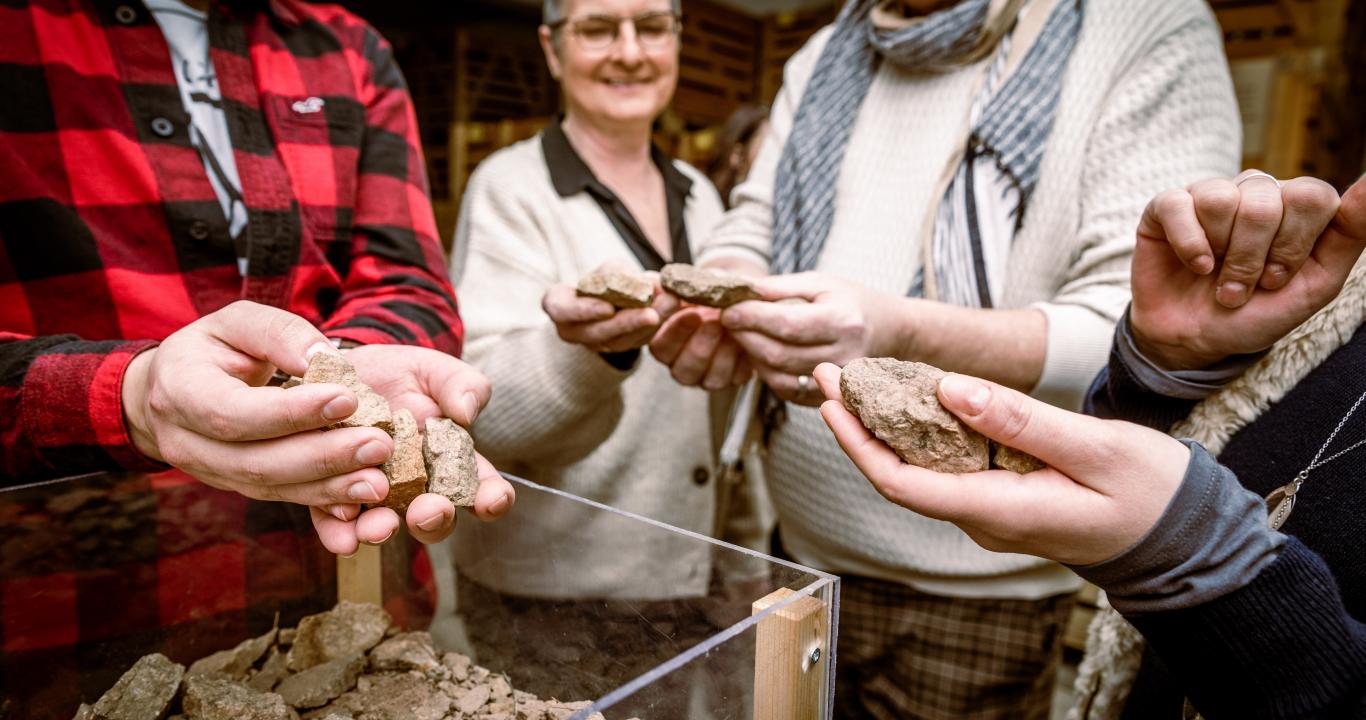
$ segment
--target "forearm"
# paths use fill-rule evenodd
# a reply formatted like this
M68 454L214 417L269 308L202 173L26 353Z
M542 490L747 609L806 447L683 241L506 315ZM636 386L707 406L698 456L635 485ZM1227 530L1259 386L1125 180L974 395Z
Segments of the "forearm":
M124 372L137 354L155 345L152 341L117 341L89 342L70 335L27 338L12 336L0 342L0 412L0 458L4 462L0 484L12 484L99 471L128 470L155 470L165 468L138 453L129 437L122 409L121 388Z
M1366 626L1347 611L1332 572L1320 557L1291 536L1278 559L1245 586L1214 601L1187 609L1129 617L1169 668L1197 709L1210 718L1332 718L1359 717L1366 708Z
M1043 370L1048 326L1044 314L1036 309L984 309L959 307L919 298L899 298L891 316L895 318L894 329L885 346L891 356L930 364L947 371L976 376L1027 392L1037 383Z

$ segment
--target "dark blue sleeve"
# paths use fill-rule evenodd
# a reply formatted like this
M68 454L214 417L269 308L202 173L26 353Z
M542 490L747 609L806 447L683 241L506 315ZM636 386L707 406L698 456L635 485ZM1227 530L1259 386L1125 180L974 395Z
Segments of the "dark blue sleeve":
M1366 625L1346 611L1335 579L1323 559L1292 536L1279 557L1246 586L1205 604L1186 609L1128 617L1171 671L1192 703L1206 718L1366 718Z
M1168 431L1173 424L1187 416L1198 401L1191 399L1176 398L1163 395L1149 388L1136 380L1116 349L1112 346L1108 367L1102 368L1090 387L1083 408L1086 414L1102 418L1125 420L1164 432Z

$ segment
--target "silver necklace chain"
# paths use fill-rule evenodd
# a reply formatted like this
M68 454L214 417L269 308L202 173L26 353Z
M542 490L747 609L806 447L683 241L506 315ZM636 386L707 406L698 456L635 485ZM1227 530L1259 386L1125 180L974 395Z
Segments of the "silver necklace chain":
M1363 393L1342 418L1311 461L1311 463L1301 471L1300 478L1305 477L1311 471L1334 460L1366 443L1366 437L1324 459L1320 459L1350 418L1366 399L1366 393Z

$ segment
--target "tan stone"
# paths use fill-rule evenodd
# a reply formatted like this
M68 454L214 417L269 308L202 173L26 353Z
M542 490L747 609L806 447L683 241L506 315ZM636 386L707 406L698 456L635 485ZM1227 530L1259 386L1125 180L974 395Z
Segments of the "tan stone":
M988 469L988 439L965 425L939 403L937 392L938 382L946 373L930 365L887 358L864 358L850 363L842 370L840 384L845 406L877 437L888 445L907 463L937 471L958 473L973 472Z
M221 673L239 680L244 678L247 673L274 643L277 635L277 629L273 627L270 631L258 637L244 641L233 648L217 652L193 663L186 674L198 674Z
M720 308L724 308L743 301L760 299L750 280L740 275L695 267L687 264L673 263L665 266L661 273L661 284L667 290L682 299L693 304Z
M427 418L423 443L423 451L429 483L428 490L445 496L457 507L473 507L478 485L478 472L473 440L467 431L448 418Z
M381 468L389 480L389 491L383 502L384 506L395 510L402 516L413 499L427 491L428 480L423 453L422 442L415 419L407 409L400 409L393 414L392 436L394 440L394 452Z
M95 703L91 711L92 717L107 720L157 720L165 716L176 696L186 669L161 654L151 654L141 658Z
M287 656L289 669L298 672L328 662L368 651L381 641L390 623L389 614L377 604L344 602L339 603L330 611L305 617L299 623L293 644Z
M593 297L608 302L617 308L646 308L652 303L654 292L654 285L648 277L638 274L619 272L593 272L581 278L577 285L577 295L587 297Z
M333 383L342 385L353 391L357 398L358 408L351 416L328 427L375 427L391 433L393 417L387 400L361 381L353 366L339 354L320 352L314 355L303 378L304 383Z
M991 467L1024 474L1043 469L1048 466L1037 458L1020 450L1008 446L993 442L992 447Z

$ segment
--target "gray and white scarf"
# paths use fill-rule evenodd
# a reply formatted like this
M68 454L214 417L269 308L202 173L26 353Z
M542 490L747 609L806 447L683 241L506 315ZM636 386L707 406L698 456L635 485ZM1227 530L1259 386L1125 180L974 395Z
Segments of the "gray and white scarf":
M801 101L779 163L774 198L774 226L771 271L776 274L814 269L833 223L836 183L855 119L881 61L909 70L923 71L974 63L995 50L999 36L992 35L988 18L992 0L965 0L895 31L876 28L870 16L881 0L850 0L841 12ZM1037 179L1043 150L1050 133L1064 73L1081 24L1082 0L1061 0L1016 69L980 108L959 168L955 172L939 208L932 239L936 299L965 306L991 306L976 216L973 168L984 161L996 165L1017 199L1012 215L1017 230ZM918 277L910 294L922 295L923 278Z

